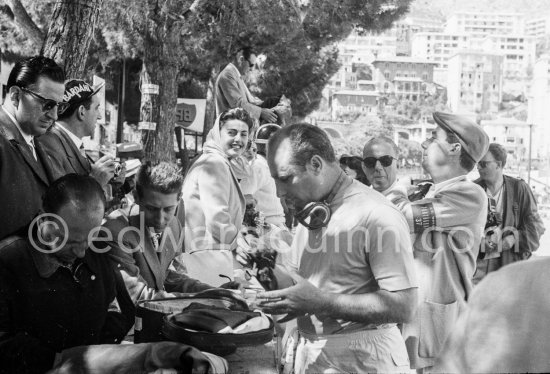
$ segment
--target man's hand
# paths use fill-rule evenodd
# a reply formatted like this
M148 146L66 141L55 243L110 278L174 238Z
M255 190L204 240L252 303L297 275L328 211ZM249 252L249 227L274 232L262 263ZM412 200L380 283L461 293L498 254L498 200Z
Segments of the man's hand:
M273 109L261 108L261 112L260 117L262 119L268 123L277 123L277 115Z
M516 243L516 237L513 235L509 235L503 238L502 239L502 249L505 250L513 250Z
M326 304L324 293L305 279L298 275L293 273L291 275L295 282L295 285L281 290L260 293L256 296L263 311L272 314L282 314L287 313L297 315L301 315L309 313L314 314L320 313Z
M218 287L224 289L241 290L241 292L244 288L243 284L239 281L235 281L230 281L223 284Z
M245 199L245 202L246 206L251 205L255 207L257 206L257 201L254 197L254 196L250 194L246 194L244 195Z
M92 170L89 176L93 177L103 188L114 176L115 168L115 162L112 156L105 155L93 164L92 165Z

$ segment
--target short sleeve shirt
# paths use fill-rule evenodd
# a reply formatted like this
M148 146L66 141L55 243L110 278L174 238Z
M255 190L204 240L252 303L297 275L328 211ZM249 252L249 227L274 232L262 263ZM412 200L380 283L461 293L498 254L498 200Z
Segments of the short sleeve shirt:
M412 246L406 221L401 213L381 194L356 181L342 185L330 205L332 216L328 226L317 230L309 230L301 225L297 229L292 248L292 252L284 262L322 291L339 294L363 294L380 290L397 291L418 287L413 264ZM305 332L315 334L329 334L344 333L378 327L367 323L354 322L330 318L322 320L312 315L298 318L298 327Z

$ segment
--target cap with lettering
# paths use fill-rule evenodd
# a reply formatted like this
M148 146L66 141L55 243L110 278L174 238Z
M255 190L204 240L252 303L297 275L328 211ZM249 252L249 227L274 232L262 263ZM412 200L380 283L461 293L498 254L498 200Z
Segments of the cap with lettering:
M445 130L456 135L460 143L466 152L476 163L480 161L483 156L487 153L489 146L489 137L480 125L479 125L465 117L454 114L441 112L434 112L433 117L436 123Z
M90 98L99 92L102 87L103 87L104 83L99 84L95 86L93 86L82 80L74 79L65 83L65 92L63 97L63 101L69 103L69 107L73 107L78 104L83 102Z

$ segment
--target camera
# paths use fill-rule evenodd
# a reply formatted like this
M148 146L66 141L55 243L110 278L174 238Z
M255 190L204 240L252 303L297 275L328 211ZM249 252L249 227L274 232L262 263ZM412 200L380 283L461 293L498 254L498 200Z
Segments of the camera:
M488 212L487 219L485 227L486 233L486 235L493 235L495 230L502 224L502 217L500 213L492 210Z
M115 159L115 165L114 174L114 178L117 178L120 174L121 173L123 168L121 163L119 159Z

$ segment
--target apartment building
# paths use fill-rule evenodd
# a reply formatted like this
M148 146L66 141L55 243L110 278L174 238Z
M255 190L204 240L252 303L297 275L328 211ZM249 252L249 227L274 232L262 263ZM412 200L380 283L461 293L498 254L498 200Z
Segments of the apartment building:
M507 12L487 12L465 11L460 11L452 14L447 20L445 27L445 32L450 33L466 33L470 35L474 38L483 38L487 35L494 35L523 34L525 27L525 19L523 14Z
M391 58L378 59L373 62L374 70L373 79L376 83L378 91L385 94L394 94L398 98L402 98L415 101L419 99L421 95L427 94L428 84L433 83L435 62L409 57L404 57L399 56Z
M469 48L469 39L467 34L461 33L426 32L425 32L421 32L413 36L411 48L411 56L417 58L431 61L436 63L437 67L447 69L447 61L450 56L456 54L458 51Z
M534 134L533 139L533 157L542 158L550 157L550 122L548 112L550 105L550 55L544 54L535 62L533 74L533 81L531 89L531 94L528 101L528 123L533 124L533 130Z
M448 99L448 104L453 112L464 113L497 113L502 96L502 74L504 55L473 50L466 50L457 53L449 58L447 91Z

